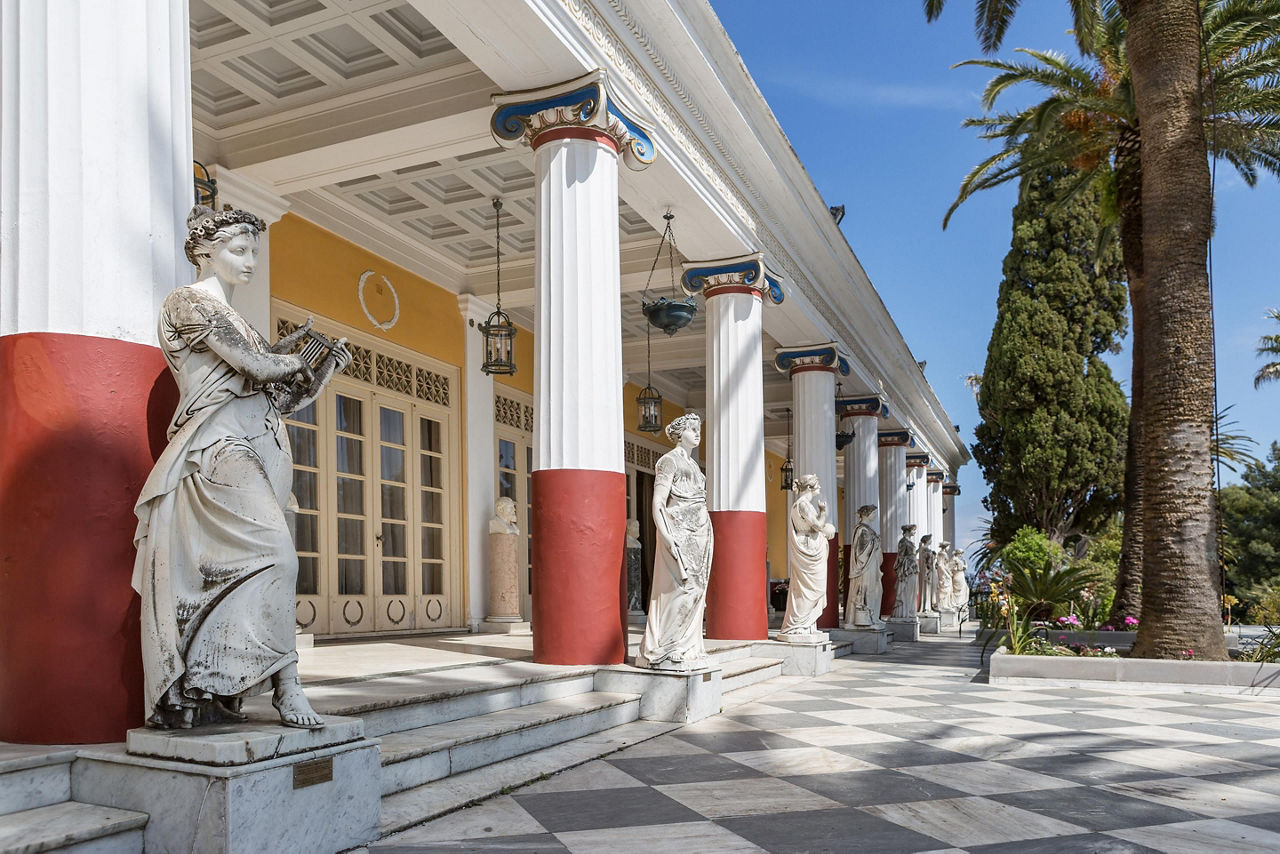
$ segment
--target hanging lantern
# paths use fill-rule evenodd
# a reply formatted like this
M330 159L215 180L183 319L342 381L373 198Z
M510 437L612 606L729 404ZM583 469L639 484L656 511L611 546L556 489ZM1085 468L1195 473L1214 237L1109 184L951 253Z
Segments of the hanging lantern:
M835 434L835 446L838 453L850 444L855 436L854 431L842 431L839 428L840 414L839 410L840 401L843 396L842 391L842 383L837 382L836 395L836 407L837 431Z
M780 470L781 476L781 489L784 491L791 491L794 483L794 465L792 455L791 408L787 408L788 437L788 443L787 456Z
M675 272L674 246L675 240L672 225L674 215L669 212L664 214L665 226L642 298L642 310L650 324L662 330L668 335L673 335L678 331L691 323L698 309L693 295L683 299L677 299ZM664 246L667 246L671 279L672 298L662 296L651 302L645 299Z
M639 411L639 422L637 426L640 431L655 433L659 432L663 429L662 420L662 396L652 385L651 354L651 328L647 326L646 331L647 361L647 384L636 398Z
M497 281L496 298L496 308L479 328L484 338L484 358L481 369L485 374L513 375L517 370L514 361L514 340L516 333L516 327L501 307L501 268L500 225L502 201L496 197L492 202L495 213L495 250Z
M217 181L211 177L207 167L199 161L193 161L194 166L198 173L202 173L204 177L194 177L194 204L202 205L213 210L217 210Z

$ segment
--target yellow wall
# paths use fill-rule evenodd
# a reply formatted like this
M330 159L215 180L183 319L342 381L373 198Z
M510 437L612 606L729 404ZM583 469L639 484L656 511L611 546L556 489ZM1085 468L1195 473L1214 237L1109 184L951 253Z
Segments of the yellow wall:
M454 294L408 271L297 216L288 214L270 228L272 296L394 343L459 367L464 365L463 334L465 326ZM400 319L394 327L385 331L372 326L361 307L357 294L359 279L366 270L374 271L365 288L365 301L371 313L380 321L389 319L394 313L394 298L380 280L384 274L393 285L400 302Z
M786 539L787 529L788 495L780 488L781 478L781 468L784 458L766 450L765 454L766 474L766 509L769 570L771 578L784 578L788 576Z

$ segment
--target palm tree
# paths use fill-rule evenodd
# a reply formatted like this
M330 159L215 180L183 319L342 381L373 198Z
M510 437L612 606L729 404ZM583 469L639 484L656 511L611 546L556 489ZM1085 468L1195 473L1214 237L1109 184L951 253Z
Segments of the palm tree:
M1251 184L1259 167L1276 173L1280 164L1280 100L1273 85L1280 57L1280 3L1268 0L1069 0L1079 48L1098 65L1094 69L1050 53L1027 52L1038 64L979 62L1002 72L987 88L988 108L1001 91L1020 81L1048 87L1051 98L1030 110L976 121L988 138L1004 138L1006 148L968 175L956 204L977 190L1016 178L1054 157L1081 170L1081 187L1097 180L1113 190L1122 249L1129 272L1134 319L1134 406L1128 480L1127 553L1158 569L1143 576L1144 627L1135 650L1140 655L1171 657L1191 646L1213 657L1226 657L1219 626L1210 454L1214 376L1206 259L1211 211L1206 118L1216 155L1229 160ZM1019 0L978 0L975 17L982 47L989 52L999 47ZM923 0L929 20L936 18L946 0Z
M1260 338L1257 352L1258 356L1273 357L1280 357L1280 334L1267 334ZM1261 367L1256 374L1254 381L1255 388L1259 388L1263 383L1280 380L1280 360L1269 362ZM1280 309L1268 309L1268 317L1280 324Z

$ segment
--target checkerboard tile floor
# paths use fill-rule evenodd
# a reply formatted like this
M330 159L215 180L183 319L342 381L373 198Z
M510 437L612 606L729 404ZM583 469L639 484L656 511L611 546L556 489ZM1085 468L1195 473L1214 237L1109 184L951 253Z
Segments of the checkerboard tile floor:
M398 834L370 847L371 854L475 851L548 852L871 852L969 852L973 854L1176 852L1222 854L1280 852L1280 700L1263 697L1053 688L1012 690L983 684L976 649L966 641L942 638L896 646L887 656L838 660L831 674L786 685L715 717Z

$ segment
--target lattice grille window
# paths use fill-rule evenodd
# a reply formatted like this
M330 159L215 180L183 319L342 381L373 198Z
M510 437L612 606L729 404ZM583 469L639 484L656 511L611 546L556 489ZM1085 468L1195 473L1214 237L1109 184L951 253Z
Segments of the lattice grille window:
M378 386L411 396L414 394L414 367L408 363L379 353L375 355L375 381Z
M446 407L450 406L450 382L448 377L347 341L346 346L352 356L352 362L343 373L352 378ZM277 341L298 329L298 324L280 317L277 321ZM532 429L532 411L530 406L528 415L529 429Z
M442 406L448 407L450 398L449 382L448 378L419 367L416 371L416 396L420 399L432 402Z
M626 462L643 469L654 470L657 462L663 453L626 440L624 447Z
M500 395L495 395L495 422L519 430L533 432L533 407Z

